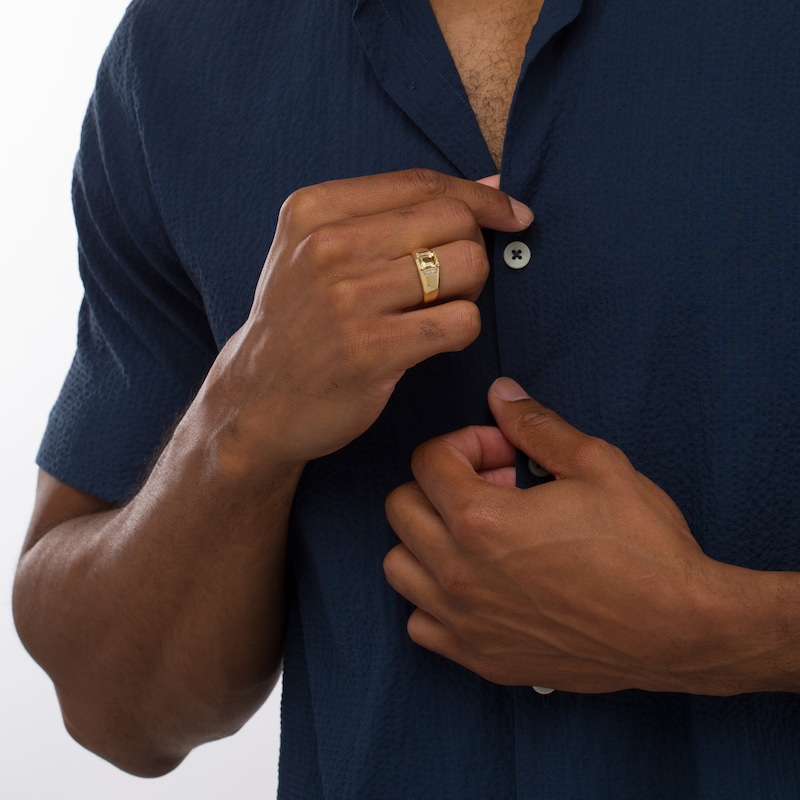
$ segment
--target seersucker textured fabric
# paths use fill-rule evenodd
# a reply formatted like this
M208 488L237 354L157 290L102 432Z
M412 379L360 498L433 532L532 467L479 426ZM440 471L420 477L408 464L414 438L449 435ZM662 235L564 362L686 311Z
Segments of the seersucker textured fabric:
M409 371L374 428L342 451L308 465L292 513L279 794L281 799L460 800L796 800L800 795L800 699L787 693L718 698L626 692L587 696L496 686L410 643L404 628L410 609L386 584L380 563L395 540L382 511L386 493L409 478L413 446L438 433L490 421L484 393L495 377L508 374L580 428L615 443L678 503L705 552L716 559L761 570L800 570L800 5L793 1L547 0L530 41L509 119L502 174L503 188L536 210L535 225L520 235L486 233L493 273L479 301L484 331L465 352L437 357ZM77 352L40 449L39 464L59 479L108 501L121 502L135 490L166 431L192 397L221 346L245 320L281 203L294 189L323 180L423 166L474 179L496 172L427 0L134 0L104 59L87 115L75 169L74 200L86 297L80 315ZM503 264L503 251L515 237L531 248L531 263L518 271ZM520 486L533 481L521 461Z

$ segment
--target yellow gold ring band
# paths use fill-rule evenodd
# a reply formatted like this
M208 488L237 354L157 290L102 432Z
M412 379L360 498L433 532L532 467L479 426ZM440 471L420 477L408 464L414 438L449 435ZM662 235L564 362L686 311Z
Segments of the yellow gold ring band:
M420 250L411 253L417 268L423 292L423 302L427 304L433 302L438 298L440 281L439 279L440 267L439 261L435 252L431 250Z

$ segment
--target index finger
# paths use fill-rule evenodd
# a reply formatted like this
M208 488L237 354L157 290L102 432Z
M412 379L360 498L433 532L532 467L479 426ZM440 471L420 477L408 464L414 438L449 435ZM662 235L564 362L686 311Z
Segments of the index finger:
M507 468L513 468L516 458L516 450L498 428L473 426L432 439L417 448L412 458L412 471L417 482L436 510L444 517L451 504L462 497L471 497L488 483L498 485L499 481L487 479L487 475L496 474Z
M507 232L521 231L533 223L533 213L527 206L495 188L476 182L447 175L436 171L418 168L395 172L331 181L298 190L290 198L285 207L291 202L294 211L306 214L318 225L349 217L367 216L410 207L420 203L443 198L462 201L470 208L479 226Z

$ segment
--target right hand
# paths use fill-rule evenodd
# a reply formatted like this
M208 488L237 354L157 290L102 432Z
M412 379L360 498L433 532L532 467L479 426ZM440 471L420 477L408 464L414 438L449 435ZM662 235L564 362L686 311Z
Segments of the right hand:
M334 181L298 190L287 199L280 213L276 234L260 277L249 319L224 348L212 372L215 380L222 377L236 441L247 445L252 456L269 453L269 459L301 463L339 449L365 431L378 417L405 370L435 354L463 349L477 337L481 323L475 302L489 274L488 260L480 227L510 232L524 230L533 219L531 211L493 187L424 170L408 171ZM441 264L441 288L438 303L422 306L422 287L410 251L435 248Z

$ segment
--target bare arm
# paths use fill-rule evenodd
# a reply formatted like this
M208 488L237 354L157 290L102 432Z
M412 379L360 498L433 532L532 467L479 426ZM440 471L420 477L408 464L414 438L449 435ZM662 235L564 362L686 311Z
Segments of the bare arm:
M142 491L125 507L114 510L41 472L34 515L19 568L15 589L15 618L24 643L55 681L67 729L80 743L129 772L142 775L161 774L175 767L195 745L235 732L266 698L279 673L283 616L283 565L286 519L300 468L287 466L248 477L227 473L215 464L219 443L206 440L194 412L188 414Z
M461 349L475 339L481 326L474 303L489 272L480 226L510 231L525 228L533 216L496 189L427 172L413 171L330 183L296 192L285 204L247 323L227 343L142 489L124 508L112 509L43 475L33 521L18 570L14 602L17 625L25 645L54 679L69 730L81 743L127 770L142 775L158 775L175 767L196 744L233 733L259 706L274 684L281 657L284 559L288 516L297 483L306 462L337 450L365 431L380 413L407 368L437 353ZM409 252L424 247L437 248L444 276L438 304L421 308L422 290Z

